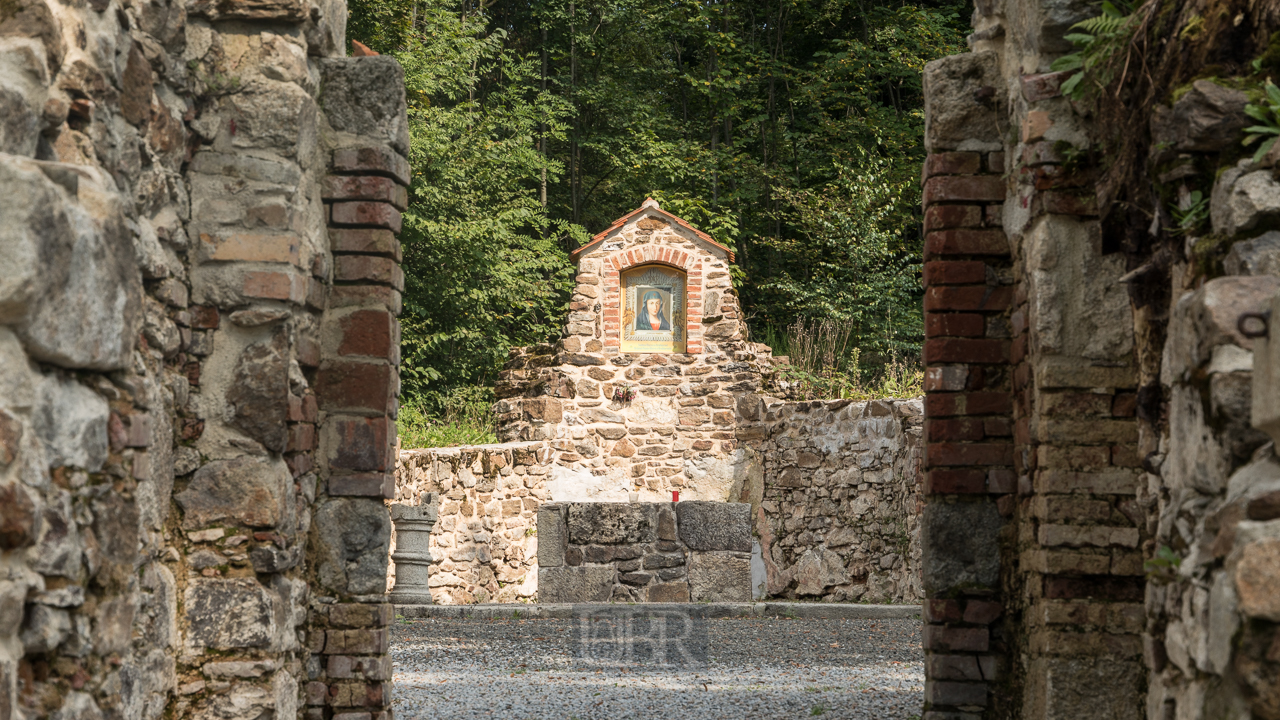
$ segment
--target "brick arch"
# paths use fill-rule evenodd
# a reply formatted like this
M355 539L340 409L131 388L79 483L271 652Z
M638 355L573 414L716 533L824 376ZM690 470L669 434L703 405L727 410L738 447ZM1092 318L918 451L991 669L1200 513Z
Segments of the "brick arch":
M603 315L604 347L607 352L619 352L621 345L621 286L620 279L622 273L644 265L661 265L677 269L685 273L686 279L686 345L685 354L701 354L703 346L702 322L703 310L703 284L702 255L672 247L657 245L646 245L615 252L603 259L603 296L602 307Z

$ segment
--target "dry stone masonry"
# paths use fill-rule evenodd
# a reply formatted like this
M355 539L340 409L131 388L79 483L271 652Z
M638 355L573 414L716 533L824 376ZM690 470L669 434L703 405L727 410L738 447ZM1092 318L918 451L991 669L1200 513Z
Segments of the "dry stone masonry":
M673 503L547 503L538 512L539 601L544 602L746 602L752 599L750 506L742 503L696 501Z
M388 718L391 698L385 589L398 365L399 220L409 176L402 70L389 57L345 58L346 6L339 0L210 3L19 0L0 8L0 271L0 718Z
M437 514L426 551L431 555L429 581L431 601L442 604L467 604L477 602L514 602L534 596L537 590L537 513L540 506L551 498L547 483L551 450L545 443L514 443L469 447L401 451L396 471L396 506L419 507ZM394 569L397 589L400 578L398 564ZM400 546L397 523L397 551Z
M755 567L746 566L751 595L837 601L918 602L921 596L919 529L923 410L920 401L796 402L772 397L786 394L769 347L744 340L739 306L727 274L730 252L649 200L576 251L579 282L562 338L556 343L514 350L498 382L499 435L511 442L463 448L401 450L395 493L399 503L419 505L425 493L435 493L439 520L431 535L431 595L436 603L460 603L558 598L572 575L577 599L588 585L603 599L671 598L660 573L622 568L644 560L638 545L597 542L590 562L542 564L545 525L536 514L569 503L618 503L617 508L658 506L679 491L677 509L694 500L749 506L751 544ZM644 309L635 307L644 294L634 286L664 291L664 313L684 334L673 332L670 346L647 352L628 351L643 333L627 333ZM645 543L675 543L665 536Z
M744 491L743 501L751 502L770 596L842 601L918 603L924 597L920 571L919 519L922 502L919 468L923 451L923 406L921 400L856 402L846 400L802 402L779 401L765 396L753 420L745 422L738 436L760 461L759 476Z
M1163 197L1187 198L1198 187L1210 198L1207 236L1180 238L1169 252L1169 215L1154 218L1123 202L1105 206L1117 189L1099 181L1119 158L1091 165L1101 147L1116 148L1116 127L1062 96L1060 87L1073 74L1049 72L1052 60L1072 50L1067 28L1098 12L1084 2L977 2L970 52L933 62L925 70L928 157L924 168L926 321L925 506L922 521L927 720L991 718L1099 718L1164 720L1280 718L1280 555L1276 555L1280 466L1274 448L1276 393L1271 329L1238 324L1242 314L1267 311L1280 288L1280 241L1272 230L1280 212L1275 152L1258 163L1239 158L1247 93L1211 80L1190 81L1148 114L1150 178ZM1236 28L1232 48L1204 48L1206 35L1167 41L1205 66L1263 48L1275 26L1274 8L1242 7L1223 16ZM1223 10L1176 2L1159 4L1161 23L1177 18L1176 27Z

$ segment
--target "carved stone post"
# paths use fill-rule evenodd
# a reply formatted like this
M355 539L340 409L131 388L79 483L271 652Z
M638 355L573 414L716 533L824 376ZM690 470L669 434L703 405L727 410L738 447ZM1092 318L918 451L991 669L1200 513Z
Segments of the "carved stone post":
M391 557L395 565L395 583L389 595L390 602L396 605L428 605L433 603L428 584L428 572L432 559L429 547L430 534L438 518L438 495L434 493L423 493L420 505L391 504L390 511L396 534L396 548Z

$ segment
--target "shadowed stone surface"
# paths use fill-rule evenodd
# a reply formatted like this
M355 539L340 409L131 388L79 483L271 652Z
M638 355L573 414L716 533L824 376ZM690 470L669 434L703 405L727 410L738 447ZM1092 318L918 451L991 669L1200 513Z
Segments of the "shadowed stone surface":
M251 527L272 527L281 523L286 514L286 494L291 488L291 476L283 461L249 456L209 464L197 470L187 488L173 496L184 512L182 526L187 529L196 529L223 522L242 523Z
M275 631L274 623L273 598L268 590L251 578L223 579L195 578L184 594L184 608L189 627L185 634L185 645L194 650L201 648L225 649L244 648L264 648L269 645Z
M985 502L959 502L946 504L932 503L925 507L922 530L923 568L926 590L939 595L955 589L995 587L999 580L999 556L998 535L1003 522L994 504Z
M235 409L231 424L238 428L273 452L283 452L287 442L288 358L289 347L287 330L280 327L269 341L250 345L240 356L237 362L232 386L227 393L227 400Z
M390 539L391 523L387 508L381 501L342 498L329 500L316 513L313 529L316 544L319 579L325 587L337 592L355 594L382 593L385 589L388 558L386 551Z
M707 501L677 502L675 506L680 538L691 550L751 552L751 542L750 505L743 503L720 503Z
M652 542L656 540L657 526L656 504L608 503L572 503L567 506L567 524L569 540L576 544L611 544Z
M613 587L615 572L613 566L582 566L580 567L562 567L540 568L538 575L538 594L540 602L556 603L567 602L604 602L610 599Z

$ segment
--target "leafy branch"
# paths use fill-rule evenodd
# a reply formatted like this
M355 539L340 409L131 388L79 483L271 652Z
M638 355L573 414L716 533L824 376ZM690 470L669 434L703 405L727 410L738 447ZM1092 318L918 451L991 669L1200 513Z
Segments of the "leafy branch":
M1161 546L1156 552L1154 557L1144 562L1144 569L1146 573L1146 578L1150 581L1166 584L1176 579L1182 560L1169 546Z

